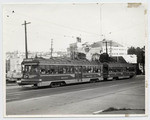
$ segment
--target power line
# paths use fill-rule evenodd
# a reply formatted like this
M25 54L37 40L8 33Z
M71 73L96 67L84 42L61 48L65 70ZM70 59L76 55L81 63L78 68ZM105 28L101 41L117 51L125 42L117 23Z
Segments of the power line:
M37 20L38 19L52 24L53 25L65 28L77 31L80 31L88 34L92 34L100 37L102 36L99 34L94 33L87 31L83 30L70 27L63 25L62 25L52 22L42 19L38 18L39 17L35 17L31 16L33 17L17 12L14 13L22 16L26 16ZM135 24L134 25L124 28L122 28L118 30L112 31L114 33L119 31L119 33L122 29L123 30L129 29L136 26L139 24ZM100 5L102 6L104 4ZM140 24L142 23L138 23ZM101 6L100 8L101 9ZM101 18L100 17L100 19L101 19ZM47 26L46 25L46 27L47 27ZM101 28L101 27L100 26L100 28ZM100 10L100 11L101 11L101 10Z
M20 13L15 13L22 16L26 16L37 20L38 19L42 21L44 21L56 26L63 27L61 28L66 28L71 30L83 32L88 34L92 34L98 36L100 36L100 34L95 33L83 30L75 28L70 27L65 25L63 25L56 23L46 20L36 17L31 16L33 17L29 16L28 16L24 14ZM47 27L47 26L46 25L46 27Z

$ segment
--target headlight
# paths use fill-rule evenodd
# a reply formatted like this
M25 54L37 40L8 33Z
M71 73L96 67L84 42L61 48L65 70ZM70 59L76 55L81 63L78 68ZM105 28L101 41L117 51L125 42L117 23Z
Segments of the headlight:
M17 81L17 83L21 83L21 81Z
M29 78L29 75L27 74L23 76L25 77L23 78Z

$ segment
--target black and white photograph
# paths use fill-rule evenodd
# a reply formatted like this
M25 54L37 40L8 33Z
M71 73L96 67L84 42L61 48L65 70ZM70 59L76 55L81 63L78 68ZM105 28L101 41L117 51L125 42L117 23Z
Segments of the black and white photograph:
M70 2L68 3L24 3L3 4L2 13L3 11L3 63L4 107L4 116L9 117L89 117L122 116L126 117L135 116L148 116L147 105L148 84L146 55L148 44L148 30L147 3L127 3L123 2L118 3L92 2L90 3Z

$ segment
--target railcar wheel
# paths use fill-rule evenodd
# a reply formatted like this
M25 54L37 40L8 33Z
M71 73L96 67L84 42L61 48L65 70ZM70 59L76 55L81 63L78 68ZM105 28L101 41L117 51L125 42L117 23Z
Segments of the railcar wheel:
M100 80L97 78L93 79L90 79L90 82L93 83L98 82Z
M132 75L130 76L129 77L129 78L133 78L133 75Z
M65 86L66 84L64 81L60 83L60 86Z
M117 77L112 78L115 80L116 80L120 79Z
M62 82L52 82L50 85L51 88L58 87L62 85Z
M52 82L50 85L51 88L55 88L56 86L56 84Z
M95 83L97 81L94 79L90 79L91 84L92 83Z
M36 88L40 87L36 84L35 84L31 87Z
M90 80L90 83L95 83L95 81L94 80Z
M56 85L57 87L61 86L61 82L57 82Z

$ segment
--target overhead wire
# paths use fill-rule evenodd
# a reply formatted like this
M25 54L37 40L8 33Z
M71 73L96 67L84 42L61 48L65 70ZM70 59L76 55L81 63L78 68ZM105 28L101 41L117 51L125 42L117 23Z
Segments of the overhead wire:
M55 23L51 21L43 19L37 17L29 16L28 15L17 12L14 13L22 16L24 16L38 20L36 19L38 19L45 22L50 23L52 25L58 26L62 28L70 29L71 30L85 33L94 35L99 36L101 35L96 33L95 33L84 30L79 29L70 27L65 25L60 25L62 24ZM48 25L49 27L49 24Z
M95 35L96 38L96 36L100 37L100 34L93 33L88 31L83 30L70 27L65 25L60 25L62 24L55 23L51 21L43 19L36 17L31 16L21 13L17 11L18 12L13 13L24 17L26 16L28 18L36 19L37 22L37 19L41 21L43 21L49 23L51 23L46 25L43 27L47 27L53 25L63 28L69 29L74 31L78 31L79 33L79 31L83 33L92 34L90 35ZM116 34L119 32L129 29L131 29L135 27L139 27L137 26L144 23L139 23L137 24L136 24L123 28L113 31L111 31L111 33ZM71 37L69 38L73 37L72 38L76 36L61 35L63 36L61 37ZM50 32L48 31L44 31L48 33ZM54 34L56 34L55 32Z

